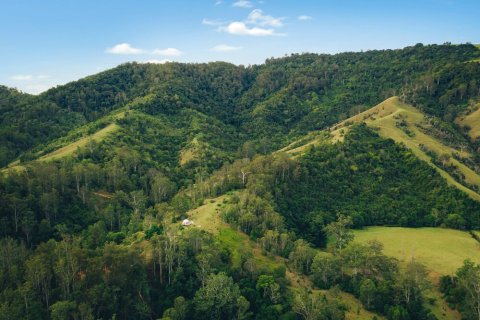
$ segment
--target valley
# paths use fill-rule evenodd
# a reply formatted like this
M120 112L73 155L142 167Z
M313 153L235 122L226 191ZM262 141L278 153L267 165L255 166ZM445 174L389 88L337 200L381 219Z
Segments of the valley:
M474 45L416 45L401 49L329 54L294 54L266 60L263 64L245 66L222 62L198 63L127 63L34 96L0 86L0 232L0 314L23 320L36 313L39 319L281 319L286 320L341 319L475 319L476 283L480 283L480 243L472 236L480 233L479 89L480 77L480 50Z

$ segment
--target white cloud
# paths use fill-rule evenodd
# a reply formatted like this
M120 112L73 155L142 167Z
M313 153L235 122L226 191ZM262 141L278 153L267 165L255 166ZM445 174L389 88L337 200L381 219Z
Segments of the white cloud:
M115 54L128 55L133 55L140 54L144 53L144 50L132 47L130 44L126 43L120 43L122 44L118 44L113 47L106 50L107 53Z
M33 80L34 76L32 75L23 75L19 74L21 75L15 75L10 78L17 81L28 81Z
M39 94L53 87L55 85L51 85L38 83L39 84L30 84L24 87L23 90L24 91L31 94Z
M132 47L130 44L126 43L116 44L114 47L106 49L106 52L113 54L130 55L141 55L139 54L148 55L152 55L173 56L180 56L184 54L183 52L178 49L174 48L158 49L151 50L146 50Z
M221 44L216 46L215 46L210 50L217 52L228 52L237 51L242 49L242 47L238 46L232 46L225 44Z
M221 5L223 2L224 1L218 0L215 2L215 5Z
M298 20L303 21L312 20L313 18L313 17L306 15L300 15L302 16L298 16Z
M141 62L142 63L160 64L164 64L170 62L172 62L172 60L166 59L159 60L155 59L151 59L153 60L149 60Z
M258 36L270 36L275 35L275 30L270 28L270 29L255 27L249 28L244 22L240 22L236 21L238 22L232 22L227 26L219 29L222 31L229 33L233 35L237 35Z
M256 9L251 12L247 18L248 23L264 27L266 26L275 27L282 27L283 25L283 21L282 23L283 18L275 18L269 15L264 15L262 10L258 9Z
M234 35L259 36L284 36L287 34L276 32L276 29L282 27L284 18L276 18L272 16L264 14L262 10L258 9L253 9L244 21L236 21L225 23L221 21L215 20L203 19L202 24L213 26L218 26L217 30L219 31L228 33Z
M19 74L20 75L15 75L11 77L12 80L19 81L28 81L37 80L42 80L50 78L50 76L46 75L33 75L29 74L25 75Z
M184 54L183 52L178 49L174 48L168 48L164 49L157 49L153 50L152 54L166 56L180 56Z
M202 24L210 26L219 26L223 24L225 24L219 20L213 20L205 18L202 20Z
M239 0L235 2L234 1L233 6L236 7L245 8L249 8L253 7L253 5L251 1L243 0Z

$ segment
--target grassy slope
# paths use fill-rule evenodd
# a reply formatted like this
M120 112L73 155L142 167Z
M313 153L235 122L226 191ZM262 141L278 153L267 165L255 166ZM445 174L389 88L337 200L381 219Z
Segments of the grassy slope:
M189 142L188 146L181 151L180 155L179 164L182 166L186 164L190 161L197 159L199 150L201 147L199 142L197 138L195 137Z
M450 308L443 298L438 288L439 277L444 274L452 274L456 268L462 264L463 260L469 258L475 261L479 261L478 253L480 250L480 245L466 233L461 231L435 228L425 228L417 229L382 227L372 227L356 232L356 241L365 242L372 239L376 239L380 241L384 244L384 251L386 254L394 257L405 263L413 257L418 261L426 265L429 271L430 279L434 285L426 294L427 296L435 299L435 303L428 306L438 319L461 319L461 315L457 311Z
M469 130L469 136L473 139L477 139L480 135L480 103L478 103L473 109L474 111L466 115L458 117L456 120L456 123L462 126L468 126L472 129Z
M118 130L119 126L115 122L116 120L124 118L126 114L123 108L122 110L117 110L106 116L96 121L96 123L108 123L105 127L92 134L87 135L88 125L79 128L71 132L66 136L51 143L52 146L56 147L56 150L44 155L36 160L43 161L56 160L72 154L79 148L85 147L89 141L94 141L99 142L112 133ZM83 137L78 139L71 138L80 135Z
M85 147L89 141L94 141L99 142L105 138L105 137L119 129L119 125L113 123L108 125L104 128L88 136L82 138L76 141L58 149L39 158L38 161L43 161L56 160L68 156L72 154L79 148Z
M220 219L219 212L222 207L228 200L229 195L224 195L217 198L206 200L202 206L192 210L187 213L188 218L194 223L194 226L205 230L215 235L221 243L231 250L233 257L232 259L234 264L240 264L240 255L243 253L247 254L252 252L254 260L259 267L267 270L272 271L277 267L285 263L281 257L266 256L262 255L258 245L252 242L246 234L232 228Z
M385 254L396 258L402 262L406 262L413 258L426 266L430 273L431 279L435 285L428 295L436 299L437 303L430 307L435 315L440 319L461 319L459 313L451 309L442 298L442 296L437 287L439 276L443 275L452 274L460 267L465 259L470 259L476 263L480 263L480 244L475 240L466 232L456 230L436 228L418 228L418 229L395 227L371 227L355 231L355 241L362 242L366 242L375 238L384 244L384 250Z
M466 232L457 230L438 228L417 228L385 227L370 227L362 230L355 231L355 240L361 242L365 242L372 239L376 239L380 241L384 244L384 250L385 254L392 256L402 261L407 261L413 258L422 263L430 270L442 275L453 274L462 264L465 259L470 259L476 263L480 263L480 244L475 240Z
M135 109L143 104L148 103L154 95L150 94L145 96L136 98L131 101L121 108L115 110L101 118L93 122L72 130L65 136L55 140L44 146L37 154L38 158L37 161L43 161L56 160L73 154L79 147L83 147L87 145L89 141L93 140L97 142L101 141L111 134L118 130L119 128L115 121L124 118L127 114L127 112L136 112ZM8 169L20 170L24 169L24 166L18 164L21 162L17 159L1 171L10 170ZM101 124L107 124L103 128L91 134L88 134L92 125L98 125ZM53 151L43 154L45 150L53 150Z
M96 121L95 123L108 123L105 127L92 134L87 134L91 124L89 124L73 130L67 135L52 142L45 147L45 149L54 149L54 150L42 156L43 150L37 153L38 158L33 161L46 161L57 160L71 155L79 148L85 147L90 141L100 142L101 141L111 134L117 131L120 127L114 122L118 119L125 117L125 111L116 112L116 111L109 115ZM6 173L9 170L22 170L26 168L22 165L21 165L19 160L16 160L1 170Z
M364 122L371 127L377 129L380 135L385 138L390 138L399 143L403 143L408 148L419 158L427 162L432 166L446 179L449 184L454 186L468 194L473 199L480 201L480 195L456 181L449 173L433 164L430 156L420 149L420 144L422 144L439 155L444 154L452 155L455 152L460 154L464 157L472 156L466 152L459 152L444 144L439 140L421 131L416 125L424 119L424 115L417 109L400 101L397 96L388 99L376 106L350 118L342 122L331 128L332 142L342 141L345 134L353 123ZM457 166L461 172L465 175L465 179L468 183L480 185L480 176L472 170L460 162L455 159L451 158L450 162ZM299 146L296 141L282 150L294 155L303 153L308 146L325 142L325 139L321 137ZM396 126L397 118L402 116L408 124L408 129L415 134L412 138L401 129Z
M300 275L289 269L285 259L281 257L272 255L267 256L263 255L258 245L250 239L246 234L234 229L222 221L219 215L220 208L228 201L229 195L224 195L217 198L206 200L203 205L186 213L191 221L193 221L195 227L201 228L216 235L217 239L232 252L232 263L235 265L240 263L240 255L246 253L251 253L256 265L261 269L271 271L281 266L287 267L286 276L290 283L292 291L301 288L308 288L313 289L313 285L307 277ZM346 303L349 309L346 316L347 320L361 320L372 319L375 315L379 320L385 318L375 314L364 309L360 301L350 294L344 292L340 292L341 300ZM316 290L326 294L331 297L330 291Z

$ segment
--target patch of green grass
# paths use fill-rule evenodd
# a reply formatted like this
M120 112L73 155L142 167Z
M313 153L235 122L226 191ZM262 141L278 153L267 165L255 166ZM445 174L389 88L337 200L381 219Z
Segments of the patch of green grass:
M473 231L472 231L476 236L480 238L480 231L475 230Z
M187 214L188 218L193 222L195 226L203 229L209 232L214 234L218 234L220 229L226 227L226 225L221 219L219 215L221 206L219 208L218 204L223 204L226 199L228 199L228 195L224 195L217 198L205 200L203 205L197 208L190 210Z
M232 254L232 263L234 267L240 267L241 259L243 255L251 255L256 264L259 268L268 272L272 272L284 263L281 258L272 256L266 256L262 254L261 250L256 243L251 240L246 234L233 228L221 220L220 213L221 205L219 208L218 204L223 204L226 199L228 199L229 195L224 195L213 199L209 199L205 200L204 205L190 211L187 214L189 218L194 224L194 226L205 230L215 235L221 244L228 248Z
M435 315L437 319L442 320L461 320L461 315L457 310L451 309L447 302L443 298L442 294L436 286L435 286L426 293L427 302L426 303L427 308L431 310L431 312ZM429 298L434 300L433 304L428 302Z
M464 260L469 259L480 264L480 244L467 232L457 230L438 228L412 228L390 227L369 227L364 229L355 231L355 241L366 243L369 240L376 239L384 244L384 253L405 262L413 258L426 266L430 271L439 275L445 275L452 274L462 265Z
M470 128L469 132L469 136L473 139L480 137L480 104L477 104L473 109L475 110L474 111L464 116L459 116L461 117L457 118L455 122L461 126L469 126ZM480 58L479 61L480 63Z
M395 257L403 263L409 262L412 258L425 265L429 271L429 275L434 285L426 294L427 298L432 298L436 301L432 304L426 302L427 306L438 319L461 319L461 315L455 310L451 309L443 298L438 288L438 282L441 275L453 274L463 263L464 259L470 259L476 263L480 263L480 244L475 240L466 232L457 230L437 228L417 228L385 227L369 227L364 229L355 231L355 241L363 243L375 239L383 243L384 247L384 253L389 256Z
M378 320L385 319L385 317L375 313L369 311L365 309L360 301L351 294L344 292L340 292L340 297L342 301L347 305L348 309L346 316L346 320L372 320L375 316Z
M235 269L241 269L241 261L242 251L245 249L242 244L246 241L238 232L228 227L226 227L221 229L217 235L217 239L227 248L230 250L231 254L232 264Z
M119 126L116 124L109 124L104 128L91 135L82 138L74 142L56 150L39 158L38 161L47 161L56 160L68 156L72 154L79 148L85 147L90 141L94 141L98 142L104 139L108 135L118 130Z

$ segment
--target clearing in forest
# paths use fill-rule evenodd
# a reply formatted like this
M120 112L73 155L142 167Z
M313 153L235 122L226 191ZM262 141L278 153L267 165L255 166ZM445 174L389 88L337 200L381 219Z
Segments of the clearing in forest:
M106 136L118 130L119 126L116 124L109 124L104 128L98 131L91 135L82 138L72 143L58 149L54 151L39 158L38 161L45 161L56 160L72 154L79 148L87 146L90 141L98 142L103 140Z
M462 265L464 260L469 259L476 263L480 263L480 244L467 232L458 230L439 228L414 228L392 227L369 227L355 231L355 241L364 243L370 240L376 239L383 243L385 254L406 262L413 258L426 266L429 270L442 275L447 275L452 274Z
M467 126L469 128L468 133L470 137L474 140L480 137L480 102L473 107L471 112L465 115L458 117L455 121L457 124L463 127Z

